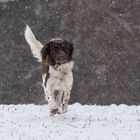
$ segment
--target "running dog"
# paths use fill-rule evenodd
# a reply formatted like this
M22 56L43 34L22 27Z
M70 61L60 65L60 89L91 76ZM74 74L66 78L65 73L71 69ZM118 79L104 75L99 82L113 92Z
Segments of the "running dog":
M38 62L42 63L41 64L41 70L43 82L43 86L45 94L46 99L48 103L50 110L50 116L54 116L54 114L62 114L68 111L68 103L70 98L71 90L73 83L73 75L72 71L74 63L72 59L73 51L73 44L67 41L60 38L54 38L48 41L48 42L44 47L41 42L36 39L33 33L28 25L27 24L25 31L25 38L31 49L31 51L34 57L38 59Z

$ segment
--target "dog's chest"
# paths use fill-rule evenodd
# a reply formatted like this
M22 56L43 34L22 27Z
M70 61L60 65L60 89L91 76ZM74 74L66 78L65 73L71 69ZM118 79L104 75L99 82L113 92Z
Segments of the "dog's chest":
M69 64L64 64L60 66L56 67L58 66L54 67L50 66L49 69L49 78L47 82L47 86L48 86L54 89L59 89L57 90L62 89L66 89L64 90L68 89L70 90L72 86L73 80L72 72L72 68L71 63L67 63Z

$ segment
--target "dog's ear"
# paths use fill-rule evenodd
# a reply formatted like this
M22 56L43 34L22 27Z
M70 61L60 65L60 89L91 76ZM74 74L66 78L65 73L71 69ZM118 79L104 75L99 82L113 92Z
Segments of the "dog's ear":
M46 60L46 59L50 54L50 48L49 44L47 44L42 48L41 52L42 58L42 60Z
M70 59L72 59L73 51L74 50L73 45L72 43L69 43L69 55Z

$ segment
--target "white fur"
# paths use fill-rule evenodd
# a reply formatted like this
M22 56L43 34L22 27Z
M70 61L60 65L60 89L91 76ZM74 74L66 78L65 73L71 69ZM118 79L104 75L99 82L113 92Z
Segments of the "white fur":
M54 67L50 66L49 68L49 72L50 76L48 80L47 85L49 87L48 90L52 90L51 89L55 90L59 90L70 91L72 87L73 80L72 71L71 71L73 67L73 62L68 62L70 63L63 64L59 66L55 69Z
M43 46L35 37L33 33L28 25L26 25L25 34L24 33L25 37L25 38L27 42L30 46L33 56L38 59L38 62L41 62L42 61L41 54L41 50L43 47Z
M73 80L72 69L74 64L75 63L71 61L71 62L66 63L59 66L56 66L56 68L52 66L49 66L49 79L48 79L46 87L44 86L46 74L42 75L43 79L43 85L46 97L46 99L47 99L50 106L50 109L54 109L55 108L59 109L59 112L62 113L66 111L67 111L68 103L70 97L71 89L73 84ZM59 102L55 101L53 95L54 97L54 92L55 90L64 91L64 102L62 103L67 104L64 106L66 107L62 109L62 107ZM49 101L48 99L49 96Z
M60 41L64 41L60 38L54 38L49 41L55 41L53 42L58 41L56 42Z

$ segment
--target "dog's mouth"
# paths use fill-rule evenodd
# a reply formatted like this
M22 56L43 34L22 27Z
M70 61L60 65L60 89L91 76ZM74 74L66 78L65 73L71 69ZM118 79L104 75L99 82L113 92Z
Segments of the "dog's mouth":
M67 63L67 60L60 60L62 61L59 60L54 61L57 62L55 63L59 65Z
M55 63L59 65L66 63L68 61L66 56L64 55L59 55L55 57Z

